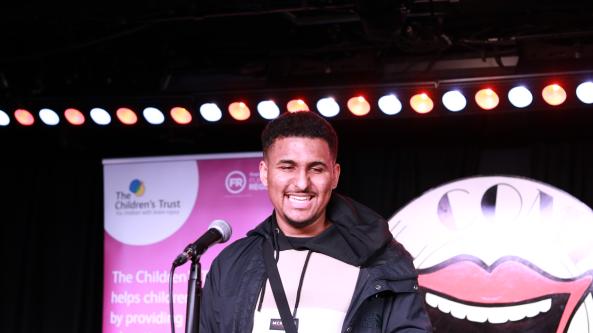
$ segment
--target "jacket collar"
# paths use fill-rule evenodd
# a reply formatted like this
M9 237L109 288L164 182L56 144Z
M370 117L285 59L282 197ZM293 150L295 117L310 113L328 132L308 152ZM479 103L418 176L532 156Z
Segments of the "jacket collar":
M310 238L304 248L330 256L354 266L365 266L377 258L381 251L392 239L387 222L380 216L369 208L347 197L334 193L328 203L326 215L331 222L331 226L318 236ZM249 232L247 236L262 236L269 240L274 240L274 231L277 227L274 211L265 221ZM272 241L276 248L278 243Z

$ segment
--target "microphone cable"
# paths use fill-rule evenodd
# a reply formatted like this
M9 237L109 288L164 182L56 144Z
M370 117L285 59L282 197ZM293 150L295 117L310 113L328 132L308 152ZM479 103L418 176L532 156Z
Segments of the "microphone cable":
M171 329L171 333L175 333L174 313L173 298L173 277L176 266L172 265L170 274L169 279L169 307L170 317Z

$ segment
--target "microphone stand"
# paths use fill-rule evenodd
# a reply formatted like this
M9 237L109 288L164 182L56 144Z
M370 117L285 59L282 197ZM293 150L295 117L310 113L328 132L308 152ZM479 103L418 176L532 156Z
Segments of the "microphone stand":
M191 259L192 262L190 272L190 276L188 280L188 297L186 313L186 320L185 333L199 333L200 311L200 306L202 290L201 271L200 256Z

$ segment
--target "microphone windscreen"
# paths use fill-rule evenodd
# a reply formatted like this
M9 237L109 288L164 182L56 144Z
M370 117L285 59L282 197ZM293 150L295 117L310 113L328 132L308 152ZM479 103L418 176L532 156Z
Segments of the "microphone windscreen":
M209 229L215 229L221 233L222 237L219 243L223 243L229 240L232 234L232 229L230 225L230 224L223 220L219 219L216 220L215 220L209 225Z

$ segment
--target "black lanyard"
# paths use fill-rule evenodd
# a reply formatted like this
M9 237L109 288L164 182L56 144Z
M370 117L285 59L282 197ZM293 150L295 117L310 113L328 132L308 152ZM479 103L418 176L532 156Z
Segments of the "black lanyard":
M300 302L300 298L304 279L308 264L309 260L313 251L309 250L306 257L302 270L300 278L295 302L295 306L293 312L293 318L296 318L298 306Z
M295 319L299 303L304 278L310 257L312 252L308 252L301 274L293 314L291 315L287 299L277 267L276 261L273 256L273 250L270 242L264 241L263 251L266 270L270 284L278 310L280 314L282 323L286 333L298 333L297 328L295 323Z

